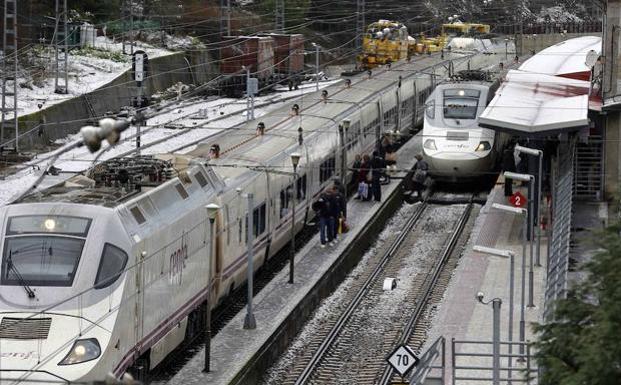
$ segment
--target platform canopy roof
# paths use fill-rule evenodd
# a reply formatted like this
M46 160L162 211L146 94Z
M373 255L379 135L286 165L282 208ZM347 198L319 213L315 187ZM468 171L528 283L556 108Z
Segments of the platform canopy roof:
M588 125L588 109L601 109L601 99L590 91L590 69L587 65L587 56L599 55L601 51L601 38L588 36L568 40L557 44L542 51L525 62L516 70L510 70L494 98L479 118L480 125L486 127L515 134L533 136L580 129Z

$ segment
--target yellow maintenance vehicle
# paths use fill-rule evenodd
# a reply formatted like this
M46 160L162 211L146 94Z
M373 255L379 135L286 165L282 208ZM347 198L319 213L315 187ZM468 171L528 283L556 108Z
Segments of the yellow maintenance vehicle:
M363 37L362 48L362 53L357 56L358 66L365 69L371 69L386 64L395 62L408 57L408 49L410 40L406 26L401 23L387 20L380 20L369 25Z
M443 24L441 30L441 35L444 37L449 37L474 36L479 35L486 34L490 33L490 26L486 24L454 22L452 23Z

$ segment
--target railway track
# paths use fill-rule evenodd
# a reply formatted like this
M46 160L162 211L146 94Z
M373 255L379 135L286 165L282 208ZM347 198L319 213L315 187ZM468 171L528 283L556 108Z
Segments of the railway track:
M423 343L427 329L419 329L424 323L430 306L439 301L450 279L452 268L457 262L459 253L454 252L460 242L474 205L472 201L465 205L435 205L423 201L400 228L400 233L388 241L383 251L371 256L365 265L369 267L352 280L336 309L331 309L318 326L309 333L311 337L304 343L304 347L276 379L273 375L267 383L290 384L325 384L329 383L388 384L392 378L392 372L388 370L384 358L397 344L410 341ZM383 292L383 281L387 276L399 279L397 289Z

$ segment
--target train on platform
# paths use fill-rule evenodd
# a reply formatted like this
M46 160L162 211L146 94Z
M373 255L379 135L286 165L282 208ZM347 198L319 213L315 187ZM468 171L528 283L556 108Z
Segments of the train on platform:
M436 77L447 77L446 67L484 66L500 62L500 56L451 53L442 60L437 56L425 57L349 78L295 102L298 106L286 105L236 129L220 132L185 154L167 154L111 159L48 189L38 190L0 208L0 256L0 352L2 360L2 382L103 380L109 372L120 378L126 371L142 373L155 367L180 344L199 335L207 307L226 300L231 292L245 283L249 246L253 250L255 270L289 242L293 227L297 233L313 218L312 203L336 175L347 175L356 154L367 153L376 148L385 133L401 136L411 135L422 121L426 101L434 89ZM292 159L299 155L299 163L294 179ZM292 204L295 199L298 214L293 225ZM253 206L247 209L247 193L253 193ZM488 95L487 89L480 88L481 95ZM247 245L249 232L254 240Z
M426 102L426 108L423 129L423 156L429 166L429 173L435 180L460 181L468 181L472 179L488 176L494 172L508 139L506 134L480 127L477 120L494 96L500 84L499 78L494 78L490 72L476 70L461 70L447 81L439 84Z

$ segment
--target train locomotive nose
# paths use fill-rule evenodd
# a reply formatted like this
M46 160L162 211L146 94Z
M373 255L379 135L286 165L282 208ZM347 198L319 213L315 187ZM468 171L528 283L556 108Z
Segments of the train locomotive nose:
M2 317L2 323L4 327L1 343L0 358L2 362L2 372L0 384L17 382L21 384L34 383L47 383L66 382L79 380L91 372L96 365L106 346L109 338L109 333L101 328L89 323L83 319L67 315L45 314L35 317L30 314L13 314L9 317Z

